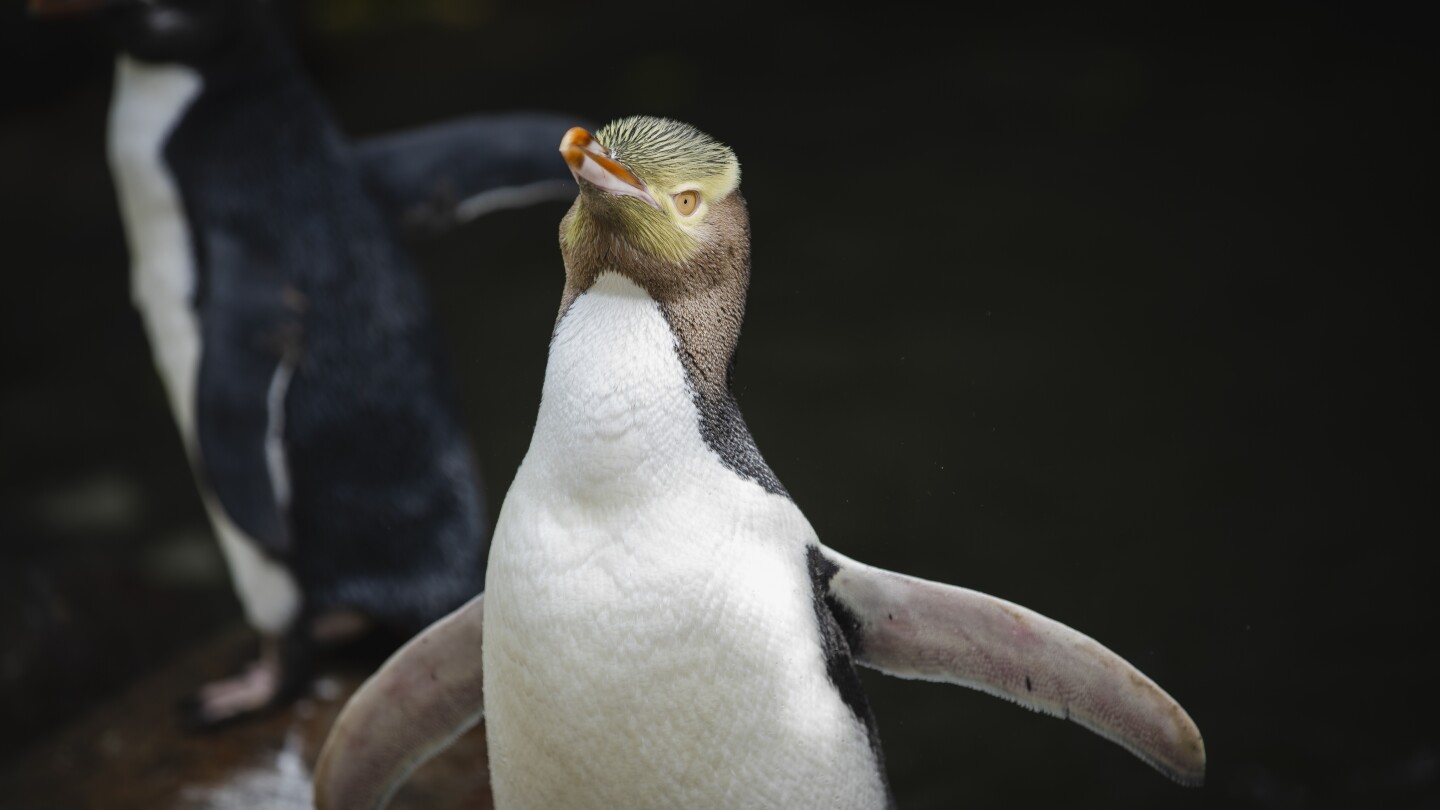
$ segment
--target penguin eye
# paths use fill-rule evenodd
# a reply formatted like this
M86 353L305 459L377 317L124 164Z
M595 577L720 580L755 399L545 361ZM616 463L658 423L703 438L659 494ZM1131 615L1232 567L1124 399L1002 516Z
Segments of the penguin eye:
M700 196L698 190L687 190L675 194L672 198L677 209L682 216L689 216L694 213L699 203Z

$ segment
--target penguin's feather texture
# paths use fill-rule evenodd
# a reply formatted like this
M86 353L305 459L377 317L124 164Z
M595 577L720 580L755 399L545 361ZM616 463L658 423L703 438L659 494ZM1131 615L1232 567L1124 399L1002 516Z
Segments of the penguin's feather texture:
M668 323L653 298L623 276L607 273L572 305L554 335L534 440L502 507L487 576L485 668L487 731L498 808L720 806L866 808L884 807L886 791L865 724L842 699L830 677L805 562L814 533L793 502L733 473L701 439L695 402Z
M759 466L740 466L706 428L706 410L733 401L727 381L749 275L748 218L736 187L713 181L734 155L671 120L628 120L606 139L567 136L561 147L582 181L580 194L560 229L567 278L532 442L501 509L490 557L483 612L478 602L420 637L451 643L451 675L420 702L427 723L448 713L452 720L387 760L366 757L363 775L347 759L371 729L394 727L383 697L435 658L435 647L393 658L351 700L323 752L317 782L324 796L346 795L359 807L377 807L414 764L411 754L472 721L473 713L441 708L483 683L493 790L498 809L615 807L880 808L892 806L877 734L855 670L856 661L893 675L964 684L1080 723L1119 743L1178 781L1197 784L1204 771L1204 744L1185 711L1139 671L1089 637L1002 599L865 566L823 547L792 499L753 470L770 473L738 415L732 426ZM625 172L633 172L653 201L687 188L724 189L688 215L667 204L649 206ZM653 234L668 227L692 241L682 256ZM583 178L610 160L615 183L587 184ZM685 143L700 145L693 168L673 155Z

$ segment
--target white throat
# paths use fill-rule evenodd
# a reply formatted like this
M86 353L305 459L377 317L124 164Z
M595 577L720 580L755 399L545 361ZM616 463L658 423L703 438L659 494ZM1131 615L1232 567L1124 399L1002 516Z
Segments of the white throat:
M640 497L653 491L657 481L669 480L693 464L719 465L719 459L700 438L698 412L676 350L676 339L659 306L645 291L623 276L606 272L574 302L557 329L550 351L535 432L527 462L539 465L563 489L614 498Z

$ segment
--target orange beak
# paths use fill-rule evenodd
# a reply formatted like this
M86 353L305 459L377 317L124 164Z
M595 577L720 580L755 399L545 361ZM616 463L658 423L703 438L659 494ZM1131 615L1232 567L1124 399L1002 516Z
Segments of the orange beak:
M615 196L631 196L639 198L659 211L660 206L650 193L645 183L632 172L614 159L612 153L583 128L574 126L563 136L559 149L578 182L587 183Z

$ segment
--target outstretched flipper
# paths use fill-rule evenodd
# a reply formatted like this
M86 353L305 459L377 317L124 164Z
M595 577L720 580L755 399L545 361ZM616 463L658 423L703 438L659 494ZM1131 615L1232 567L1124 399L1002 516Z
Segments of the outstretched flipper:
M430 626L398 650L351 697L330 730L319 757L315 774L315 803L317 810L371 810L384 807L393 794L418 767L444 749L483 718L483 678L482 661L483 593Z
M832 610L850 635L858 663L896 677L952 683L971 687L1050 715L1069 719L1120 745L1182 785L1202 785L1205 771L1204 745L1198 728L1179 704L1139 670L1091 638L1024 607L979 592L902 575L862 564L826 549L823 556L836 566L828 581Z
M474 116L357 141L354 152L367 188L389 221L410 232L439 233L495 210L526 206L542 202L570 200L578 191L568 166L554 148L568 128L582 122L571 116L536 113L514 113Z

